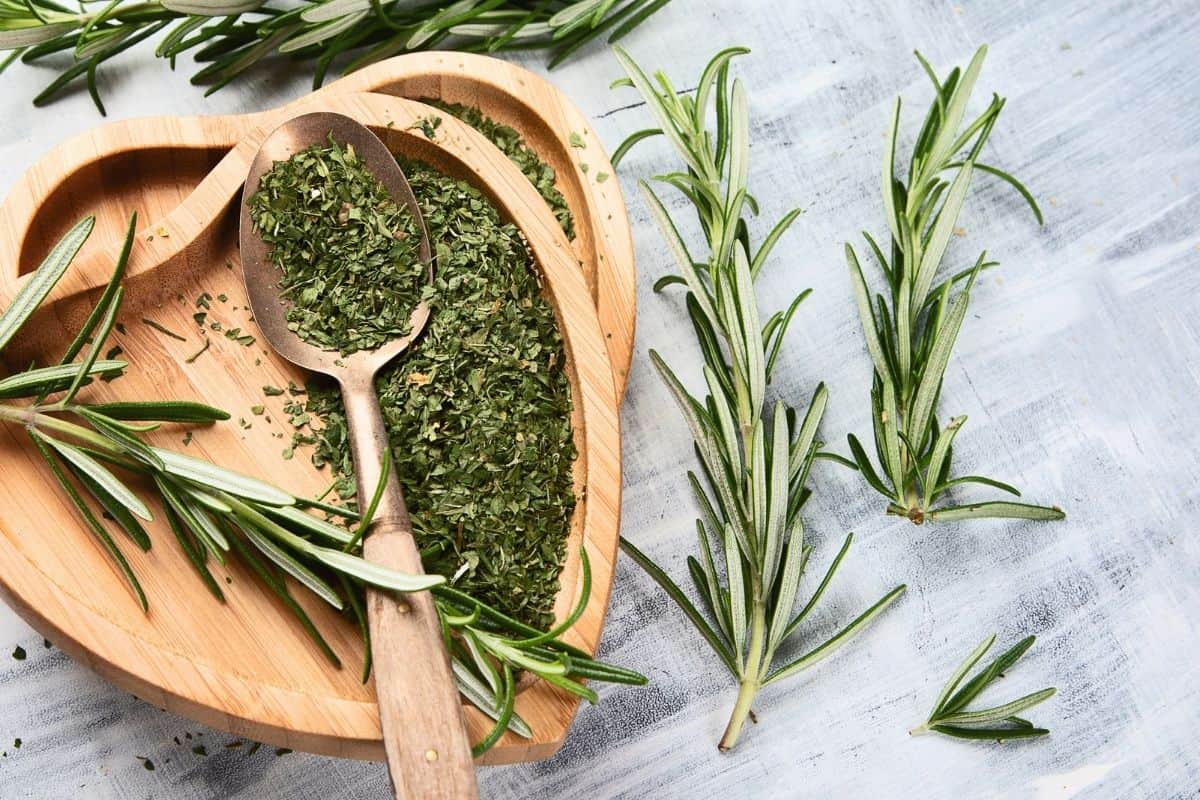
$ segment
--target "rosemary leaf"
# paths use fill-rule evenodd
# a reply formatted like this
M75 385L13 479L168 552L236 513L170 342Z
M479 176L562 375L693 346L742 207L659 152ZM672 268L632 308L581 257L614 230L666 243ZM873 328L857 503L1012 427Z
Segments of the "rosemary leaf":
M109 470L82 450L69 444L45 435L34 429L33 434L46 444L56 450L61 457L97 484L110 496L138 516L147 521L153 520L149 510L133 491L127 487Z
M42 396L67 389L78 379L79 386L87 385L91 375L113 375L123 370L128 366L127 362L120 360L96 360L83 371L78 364L70 364L34 369L19 373L0 380L0 399L7 399L38 396Z
M95 218L90 216L78 223L58 242L27 281L9 306L0 316L0 352L5 347L29 317L39 306L60 279L94 228Z
M148 610L148 603L144 590L124 555L84 500L65 473L43 437L31 431L31 438L46 463L91 533L101 544L117 566L134 593L138 603L144 612Z

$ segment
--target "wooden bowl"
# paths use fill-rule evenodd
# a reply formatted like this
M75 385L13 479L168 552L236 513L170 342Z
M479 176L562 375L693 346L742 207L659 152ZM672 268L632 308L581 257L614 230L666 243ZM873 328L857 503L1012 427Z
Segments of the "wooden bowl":
M264 398L261 386L305 379L260 344L248 348L219 335L195 364L182 363L200 341L178 342L139 322L145 316L178 331L193 331L194 300L203 291L229 301L214 301L211 317L254 334L238 270L234 203L253 155L265 134L286 117L321 109L347 114L370 126L395 151L414 155L479 188L526 237L563 333L575 406L572 420L579 454L575 467L577 497L556 611L560 619L577 600L580 587L578 548L586 547L593 569L593 590L584 615L565 638L594 654L599 639L616 557L620 502L620 448L615 387L606 342L578 256L531 184L481 134L448 117L430 142L416 124L431 108L386 95L325 91L278 110L249 117L162 119L107 125L68 143L27 173L0 209L0 241L10 248L0 259L0 303L6 306L22 283L18 274L36 266L50 242L79 217L94 212L102 224L38 315L4 356L8 369L22 369L30 356L60 351L83 319L113 266L124 218L136 208L147 221L134 246L126 280L125 333L116 337L132 365L127 377L86 388L90 399L177 397L203 400L258 422L249 431L230 423L197 432L187 451L311 495L325 488L329 478L302 460L282 461L283 397ZM229 569L224 607L209 595L157 521L149 530L159 545L147 554L125 547L152 605L144 616L104 553L95 545L20 429L0 428L0 456L6 468L0 487L0 590L18 613L69 654L148 702L246 738L323 754L376 759L383 757L373 687L359 683L356 668L332 669L277 600L236 564ZM502 763L547 757L562 744L578 703L575 698L538 681L518 697L517 709L535 732L530 741L509 733L481 761ZM362 657L357 631L317 599L297 590L296 596L348 666ZM155 444L180 449L181 428L153 433ZM473 738L490 728L490 720L467 706ZM274 425L249 415L250 405L266 404ZM607 226L624 227L624 215Z

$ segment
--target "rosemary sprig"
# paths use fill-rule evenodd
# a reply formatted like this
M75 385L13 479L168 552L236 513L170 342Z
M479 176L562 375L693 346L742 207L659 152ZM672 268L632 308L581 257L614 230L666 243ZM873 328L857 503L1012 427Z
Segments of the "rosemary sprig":
M959 689L961 682L992 646L996 638L994 634L983 641L956 670L937 699L927 721L909 732L914 735L932 731L957 738L995 740L1039 737L1049 733L1049 729L1039 728L1017 715L1053 696L1056 692L1056 688L1047 688L1024 696L1016 700L983 710L969 711L965 707L981 694L996 678L1004 675L1034 643L1035 637L1030 635L998 657Z
M339 659L283 581L286 575L356 620L367 644L363 680L369 677L370 651L362 599L368 585L395 592L433 591L462 695L498 722L495 729L475 747L478 754L494 744L506 729L528 738L531 730L514 712L516 672L527 671L560 688L595 703L597 696L584 679L638 685L647 682L640 674L597 661L560 638L582 613L590 591L590 566L583 552L584 587L578 608L563 623L547 633L532 628L448 585L442 575L409 575L363 560L359 539L370 523L373 505L362 514L302 498L270 484L178 452L149 445L141 437L165 423L209 424L230 418L226 412L203 404L180 400L89 403L78 395L96 376L113 378L129 366L125 361L99 358L121 308L123 276L137 224L134 214L110 282L58 365L28 369L0 380L0 422L22 425L87 527L112 558L144 611L148 606L146 595L115 537L93 506L98 506L138 549L148 551L153 543L143 523L153 520L153 513L124 475L138 477L137 484L154 494L173 535L202 582L220 603L226 598L210 567L238 557L286 605L331 663L340 667ZM90 217L80 222L63 237L0 316L0 353L62 278L95 224ZM354 532L312 513L315 509L358 523Z
M219 2L116 0L105 3L81 1L75 11L50 0L0 0L0 50L12 50L12 56L0 62L0 72L16 58L32 64L67 51L74 61L34 99L35 106L49 103L76 80L84 80L99 111L105 113L96 80L100 66L145 39L160 36L155 53L174 67L178 57L190 51L203 66L193 77L193 83L207 85L209 94L230 83L267 58L286 55L313 62L314 87L321 85L334 60L344 56L350 71L394 55L429 49L455 49L479 52L550 50L550 66L557 65L583 46L607 33L609 42L616 42L667 4L670 0L367 0L305 0L299 3L229 0Z
M942 82L919 52L916 56L934 85L935 96L915 142L906 181L893 175L901 105L896 99L883 161L882 190L891 243L889 260L869 232L862 232L886 282L886 294L872 294L853 247L845 248L857 305L874 371L871 400L877 470L856 436L847 436L853 460L838 459L860 471L869 485L888 499L887 513L906 517L914 523L994 517L1057 521L1066 517L1061 508L998 500L950 506L943 501L952 488L966 484L983 484L1019 497L1018 489L995 479L973 475L951 478L952 442L967 418L959 415L940 428L936 413L948 360L966 314L971 291L980 272L997 265L982 252L972 267L936 281L975 170L998 177L1017 189L1041 224L1042 214L1030 192L1015 177L978 159L1006 101L995 94L983 113L964 126L966 109L986 55L986 46L979 49L964 72L956 68Z
M701 262L693 258L661 200L645 182L639 184L682 272L657 281L656 290L675 283L687 287L686 304L703 357L707 393L702 400L690 394L659 355L651 350L651 359L678 403L692 431L702 478L689 471L689 479L702 514L697 523L698 557L688 556L688 566L702 608L697 608L678 585L633 544L623 539L622 548L668 592L739 684L739 693L719 749L733 748L759 690L813 665L855 636L905 590L897 586L831 638L796 659L777 666L774 657L816 606L851 544L849 536L808 602L794 614L800 580L812 547L804 543L800 510L811 492L804 484L821 445L815 437L828 397L824 384L818 386L802 419L782 400L768 410L765 395L789 323L808 292L803 292L785 309L760 322L754 283L773 247L800 211L789 211L754 252L743 213L755 205L747 189L749 114L742 82L728 78L730 60L748 50L735 47L719 52L703 71L694 98L677 92L661 71L652 79L619 47L615 54L629 77L617 82L639 90L659 127L634 134L617 152L624 154L633 142L664 134L684 163L684 169L657 177L683 194L695 208L709 250ZM706 128L707 115L715 109L716 131Z

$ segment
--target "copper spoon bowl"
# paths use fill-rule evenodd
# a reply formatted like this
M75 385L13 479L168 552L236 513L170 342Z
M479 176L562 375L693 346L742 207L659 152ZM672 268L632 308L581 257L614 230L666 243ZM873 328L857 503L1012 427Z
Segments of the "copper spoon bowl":
M410 334L375 348L344 355L303 342L287 325L288 303L279 296L280 271L269 259L270 250L253 225L248 205L265 173L276 163L314 145L325 145L330 137L343 146L352 146L360 159L396 202L406 206L421 230L419 254L431 282L433 271L429 239L416 198L393 155L371 131L348 116L324 112L301 115L284 123L266 138L252 163L243 192L240 219L240 246L244 280L254 317L264 337L282 357L301 367L330 376L339 383L344 401L359 498L371 497L379 480L388 439L375 390L375 375L402 352L421 334L432 312L424 300L412 311ZM371 589L367 605L375 682L389 771L396 796L413 800L478 798L478 790L459 697L432 596L427 591L401 596ZM387 482L373 522L364 541L365 559L407 573L424 572L400 486L393 470Z

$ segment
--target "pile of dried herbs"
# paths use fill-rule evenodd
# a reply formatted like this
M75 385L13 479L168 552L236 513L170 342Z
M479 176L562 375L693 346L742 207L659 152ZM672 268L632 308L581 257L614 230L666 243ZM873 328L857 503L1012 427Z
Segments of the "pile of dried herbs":
M423 99L422 102L438 108L466 123L484 135L517 166L538 191L555 215L568 239L574 240L575 234L573 216L564 197L555 185L556 173L553 167L543 161L536 152L525 143L519 132L488 117L479 108L433 99Z
M419 259L420 230L412 214L394 200L350 146L344 147L330 137L327 146L313 146L275 164L264 176L250 202L251 216L264 241L271 247L270 259L281 271L280 294L292 303L286 315L289 328L310 344L347 353L374 348L410 332L409 320L424 288L424 266Z
M516 227L502 221L496 208L476 190L421 163L404 161L402 165L419 202L436 256L431 323L413 348L379 376L377 387L391 439L393 455L428 572L446 575L454 586L535 627L550 625L574 499L572 467L576 454L571 427L571 397L562 344L552 308L543 296L524 240ZM314 464L330 464L339 477L335 490L345 499L355 495L354 474L341 398L335 386L317 378L309 386L305 410L316 422Z

